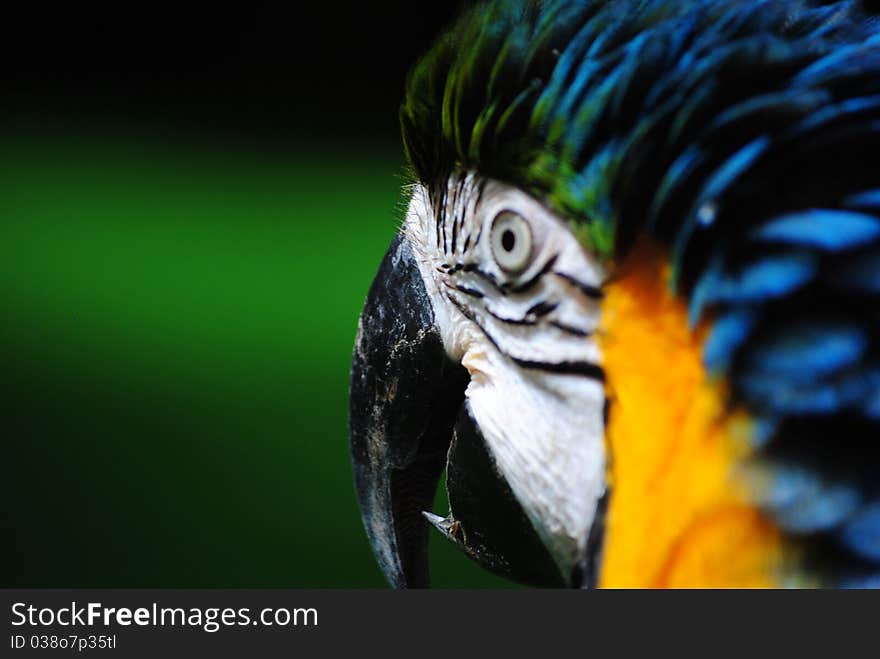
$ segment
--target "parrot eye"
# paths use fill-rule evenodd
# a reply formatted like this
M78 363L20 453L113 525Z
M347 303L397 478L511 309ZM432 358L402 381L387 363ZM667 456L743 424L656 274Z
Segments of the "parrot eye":
M518 273L524 270L530 262L533 250L531 229L527 221L520 215L514 212L505 210L501 212L494 218L491 229L491 247L493 256L498 265L505 271L511 273Z

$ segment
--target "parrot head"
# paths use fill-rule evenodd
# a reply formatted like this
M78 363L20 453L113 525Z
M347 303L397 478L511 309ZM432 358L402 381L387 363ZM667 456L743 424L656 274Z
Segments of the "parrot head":
M866 582L880 571L880 154L880 30L857 2L632 0L573 2L483 3L466 12L411 71L401 111L402 134L411 173L405 217L378 270L359 321L351 376L350 441L355 484L366 532L383 572L394 587L428 586L428 533L434 529L483 567L513 580L542 586L811 585ZM439 516L430 509L443 472L450 510Z

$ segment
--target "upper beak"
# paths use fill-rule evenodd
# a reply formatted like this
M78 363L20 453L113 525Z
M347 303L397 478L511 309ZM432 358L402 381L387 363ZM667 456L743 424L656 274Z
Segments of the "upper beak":
M421 512L431 508L439 477L445 465L457 412L463 401L468 379L466 370L447 356L437 329L432 305L408 242L401 233L396 236L383 259L364 306L355 345L350 388L350 441L355 482L366 532L382 569L393 588L429 586L427 551L428 525Z

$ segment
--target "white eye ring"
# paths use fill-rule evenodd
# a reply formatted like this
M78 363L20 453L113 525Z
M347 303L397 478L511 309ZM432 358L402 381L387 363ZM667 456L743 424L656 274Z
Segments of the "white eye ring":
M520 215L512 211L506 210L497 214L493 221L490 236L490 243L493 256L498 265L506 272L519 273L527 267L532 257L533 243L531 229L527 221Z

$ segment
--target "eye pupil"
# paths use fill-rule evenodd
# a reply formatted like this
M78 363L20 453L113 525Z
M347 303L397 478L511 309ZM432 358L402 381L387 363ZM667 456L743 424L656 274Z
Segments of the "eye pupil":
M502 234L501 241L502 246L504 250L508 252L512 251L516 243L516 239L514 233L510 229L506 229Z

